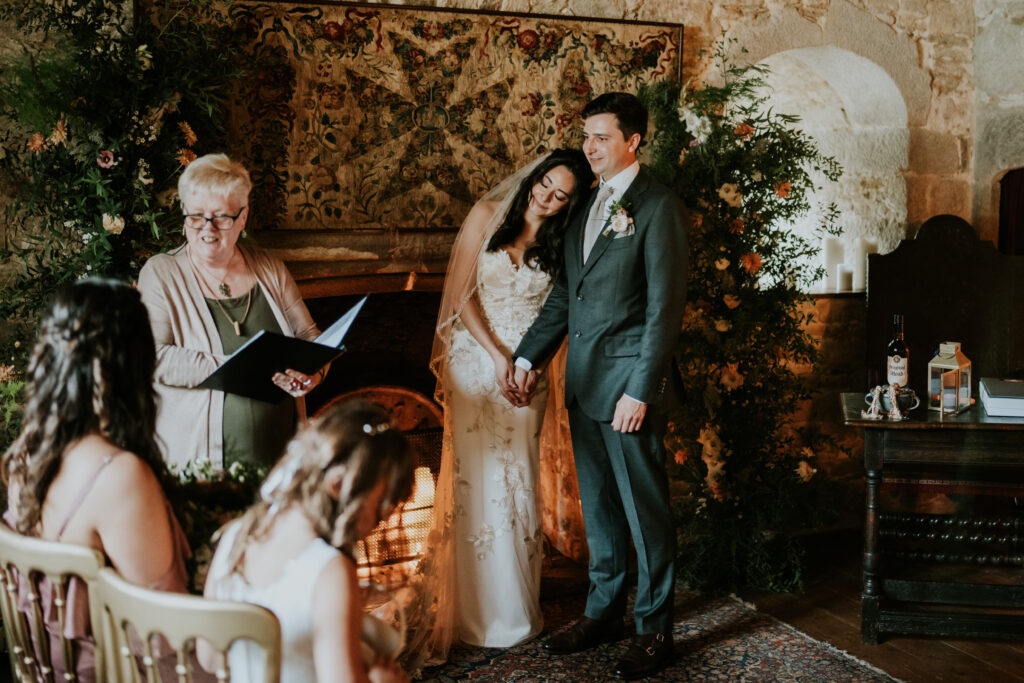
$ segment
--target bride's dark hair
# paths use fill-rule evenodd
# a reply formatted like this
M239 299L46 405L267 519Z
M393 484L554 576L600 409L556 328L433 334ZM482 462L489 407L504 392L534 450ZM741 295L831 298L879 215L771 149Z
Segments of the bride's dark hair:
M555 280L561 276L565 264L563 249L565 233L569 220L575 215L594 180L594 176L583 152L579 150L561 148L552 151L520 185L506 215L488 243L487 250L492 251L514 242L524 228L524 215L529 202L533 186L542 180L548 171L558 166L565 166L573 174L575 185L567 204L559 213L544 220L533 243L526 250L524 257L526 263L547 273Z
M173 491L170 477L155 438L156 402L153 386L156 352L148 315L137 290L122 282L92 277L64 287L56 295L43 318L28 369L28 381L23 426L18 437L3 456L4 482L16 481L20 491L15 506L19 533L33 534L49 488L61 466L67 447L88 434L99 434L116 447L135 454L150 467L169 496Z

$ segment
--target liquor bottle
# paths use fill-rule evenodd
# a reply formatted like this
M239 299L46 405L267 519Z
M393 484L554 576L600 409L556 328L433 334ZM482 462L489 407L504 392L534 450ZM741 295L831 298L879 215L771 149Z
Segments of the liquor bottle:
M909 368L908 350L904 340L903 314L894 314L893 319L893 337L887 348L887 384L897 384L901 387L907 387L908 382Z

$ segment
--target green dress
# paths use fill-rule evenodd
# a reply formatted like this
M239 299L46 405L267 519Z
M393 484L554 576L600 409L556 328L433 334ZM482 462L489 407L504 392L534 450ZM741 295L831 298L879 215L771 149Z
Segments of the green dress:
M223 413L223 460L225 468L238 461L264 467L271 467L281 455L296 426L296 407L293 398L286 397L276 404L225 393ZM257 284L249 293L240 297L218 300L207 298L206 301L217 327L225 354L231 354L261 330L278 333L282 331L262 290ZM245 316L244 321L240 323L241 336L236 335L232 321L240 320ZM247 300L251 294L252 300L246 316ZM269 374L265 381L272 382Z

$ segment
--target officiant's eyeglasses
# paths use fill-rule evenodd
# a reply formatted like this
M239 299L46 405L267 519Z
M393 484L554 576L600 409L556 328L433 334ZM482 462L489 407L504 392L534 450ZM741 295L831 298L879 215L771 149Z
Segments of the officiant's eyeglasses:
M216 215L211 217L207 217L202 214L184 214L184 223L187 228L198 230L202 229L206 222L210 222L216 230L227 230L232 228L235 221L247 207L243 206L235 215Z

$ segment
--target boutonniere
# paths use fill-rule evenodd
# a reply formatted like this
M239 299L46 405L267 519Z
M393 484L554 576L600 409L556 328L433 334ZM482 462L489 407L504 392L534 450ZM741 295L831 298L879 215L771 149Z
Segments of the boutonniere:
M615 238L627 237L635 233L634 218L629 214L630 203L621 198L612 205L606 224L607 226L602 234L606 236L613 232L616 233Z

